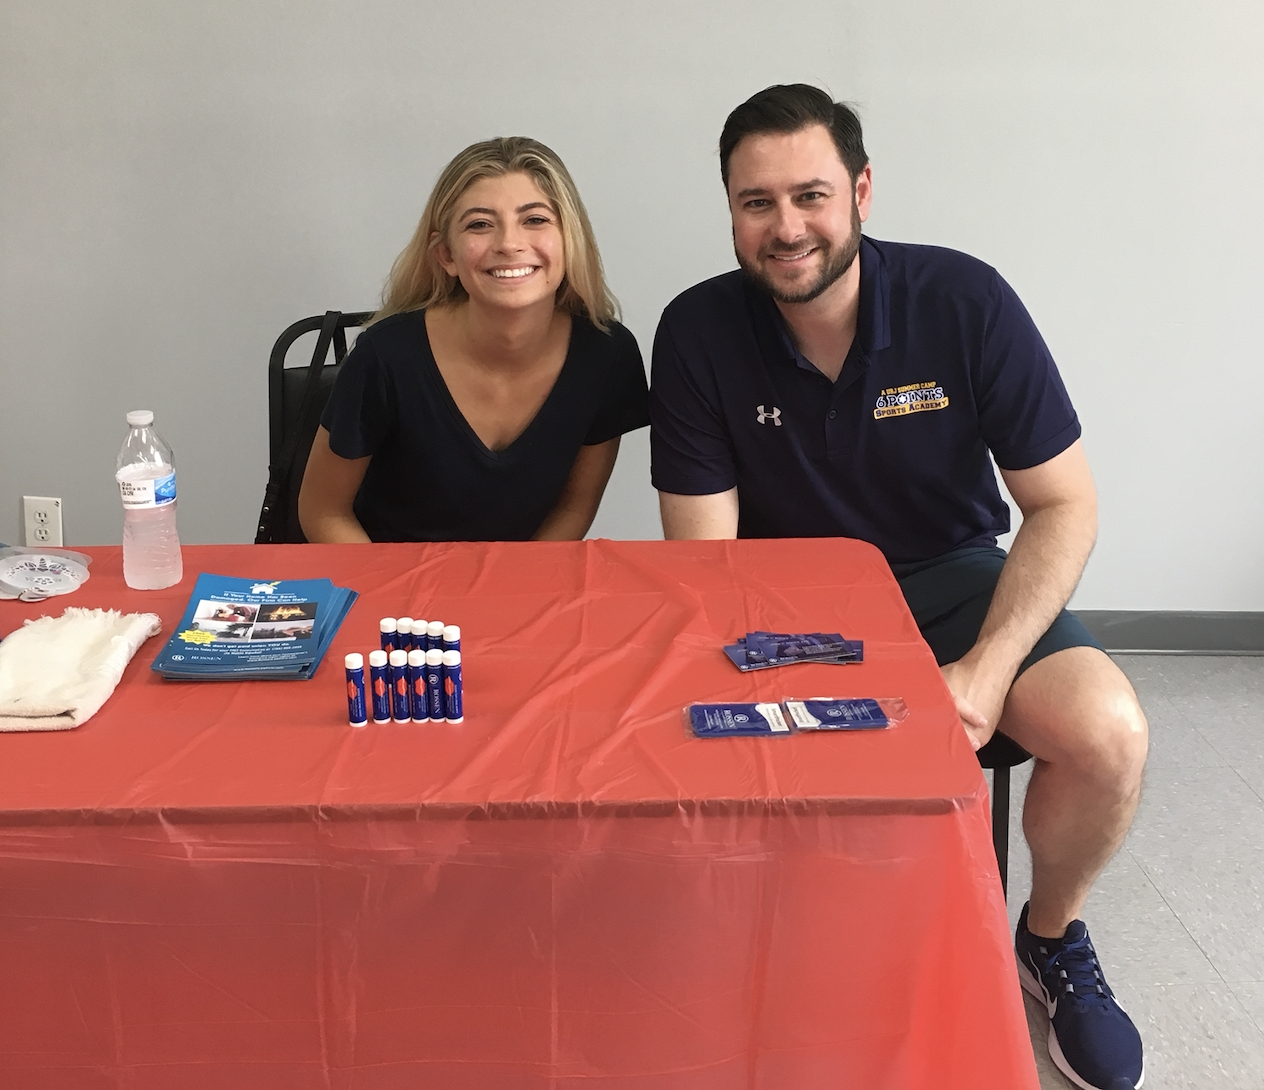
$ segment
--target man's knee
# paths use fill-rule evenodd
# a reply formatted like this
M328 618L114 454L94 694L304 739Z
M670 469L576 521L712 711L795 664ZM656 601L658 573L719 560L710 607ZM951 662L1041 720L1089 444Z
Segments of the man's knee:
M1135 792L1140 782L1148 748L1148 728L1146 717L1128 680L1108 656L1094 648L1078 647L1061 651L1032 665L1013 685L1002 726L1039 759L1074 767L1080 775L1128 794Z
M1124 680L1124 691L1111 694L1100 701L1099 733L1090 751L1101 776L1118 785L1134 791L1139 787L1148 749L1148 722L1131 686Z

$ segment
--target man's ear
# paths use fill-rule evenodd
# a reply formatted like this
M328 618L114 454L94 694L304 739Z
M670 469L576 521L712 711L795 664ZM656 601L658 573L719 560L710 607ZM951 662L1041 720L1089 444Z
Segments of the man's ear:
M867 220L871 207L873 187L871 164L866 163L865 167L857 174L854 186L854 196L859 217L862 223Z

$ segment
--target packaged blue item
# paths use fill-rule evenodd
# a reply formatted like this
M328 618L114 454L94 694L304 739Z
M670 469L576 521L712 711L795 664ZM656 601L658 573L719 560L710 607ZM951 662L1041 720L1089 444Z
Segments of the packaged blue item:
M803 700L786 699L785 707L798 731L881 729L890 726L893 720L889 718L877 700L868 698L837 699L833 698L816 698Z
M791 730L780 705L775 703L733 703L729 704L693 704L687 709L691 728L697 737L748 736L757 735L790 734Z
M806 662L842 664L854 663L858 664L864 661L863 641L844 639L836 634L801 634L749 633L732 645L726 645L723 650L737 668L744 672Z

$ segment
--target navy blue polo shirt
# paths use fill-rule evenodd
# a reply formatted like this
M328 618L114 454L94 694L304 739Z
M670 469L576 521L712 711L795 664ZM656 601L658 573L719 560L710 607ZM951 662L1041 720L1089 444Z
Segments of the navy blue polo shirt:
M1009 511L999 493L988 451L1002 469L1024 469L1043 463L1069 447L1080 435L1079 422L1048 349L1018 297L993 268L968 255L942 248L863 240L860 253L860 298L856 336L837 381L831 382L796 351L774 301L739 270L713 278L682 293L665 309L654 342L651 393L652 480L658 491L698 496L739 489L739 537L855 537L876 545L891 563L921 562L963 547L991 545L1010 528Z

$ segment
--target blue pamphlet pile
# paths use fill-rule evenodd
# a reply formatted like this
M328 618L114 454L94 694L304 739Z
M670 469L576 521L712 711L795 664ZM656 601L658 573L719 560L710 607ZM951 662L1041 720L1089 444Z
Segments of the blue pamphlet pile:
M203 574L198 577L189 603L176 631L152 663L152 669L169 679L263 679L304 680L312 677L358 593L334 585L329 579L272 581L268 582Z
M805 662L830 663L863 663L863 641L844 639L839 633L778 633L757 631L748 633L734 644L725 646L724 651L738 669L744 671L765 669Z

